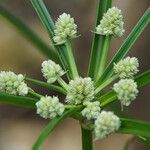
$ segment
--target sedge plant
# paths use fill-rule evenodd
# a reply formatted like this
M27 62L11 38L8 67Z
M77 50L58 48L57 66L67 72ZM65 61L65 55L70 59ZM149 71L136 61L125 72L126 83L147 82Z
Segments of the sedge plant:
M92 33L93 37L92 46L87 74L84 78L78 70L74 57L72 43L74 39L79 37L78 28L73 17L69 14L65 13L61 14L56 21L53 20L42 0L31 0L32 4L49 35L53 48L49 48L46 44L21 21L0 5L0 15L3 17L18 29L21 34L22 34L41 51L49 57L48 59L41 64L41 72L46 81L46 82L30 78L21 74L17 75L11 71L0 71L0 103L10 104L34 109L37 114L38 115L45 119L50 119L49 123L41 133L39 137L33 146L32 150L40 150L43 143L47 137L56 127L68 117L72 117L78 121L81 127L82 135L82 150L93 150L93 141L106 138L111 134L116 133L129 134L146 139L150 139L150 122L146 122L128 118L117 115L117 109L126 109L135 100L138 95L140 88L150 83L150 69L141 74L138 74L140 63L136 57L125 56L132 47L145 28L149 25L150 19L150 9L149 7L125 40L121 46L116 52L111 61L107 64L108 55L110 48L109 48L112 38L120 38L125 33L123 17L121 10L115 6L112 6L112 0L97 0L96 23ZM65 99L60 101L59 96L52 96L42 95L36 92L27 85L28 83L32 83L36 85L56 91L65 96ZM121 108L113 109L111 103L121 103ZM107 91L103 90L112 83L114 83L111 89ZM63 79L67 77L67 81ZM109 111L105 108L109 107Z

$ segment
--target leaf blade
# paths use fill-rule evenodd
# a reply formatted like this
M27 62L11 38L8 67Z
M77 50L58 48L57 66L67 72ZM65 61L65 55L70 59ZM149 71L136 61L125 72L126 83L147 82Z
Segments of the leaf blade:
M54 28L55 28L53 20L48 11L43 1L44 0L31 0L31 2L39 17L41 21L46 29L53 44L53 45L57 51L59 58L63 66L63 67L67 73L68 77L69 80L71 76L71 72L68 66L68 62L66 58L67 58L65 53L66 51L65 45L55 45L54 41L52 40L54 35Z
M121 126L118 132L123 133L136 135L134 136L142 136L146 138L150 138L150 123L148 122L147 122L136 120L124 118L121 118Z
M35 106L36 100L34 99L29 97L17 96L7 94L3 93L0 93L0 103L13 105L22 107L35 109L37 107Z

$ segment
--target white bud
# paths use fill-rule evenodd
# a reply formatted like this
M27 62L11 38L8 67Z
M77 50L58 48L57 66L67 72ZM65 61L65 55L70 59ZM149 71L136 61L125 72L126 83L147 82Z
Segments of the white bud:
M38 114L42 117L46 119L48 118L52 119L56 117L57 116L61 116L63 113L65 109L63 104L59 102L59 101L58 97L57 97L45 96L47 97L42 97L36 104L37 110L37 114Z
M100 20L100 24L96 27L96 33L99 34L108 36L109 35L113 35L119 37L121 37L124 33L125 29L124 31L123 24L124 24L123 20L123 17L121 11L122 10L120 10L116 7L111 7L113 8L109 8L107 12L104 15L101 21Z
M24 76L21 74L17 75L14 73L10 71L6 72L5 71L1 71L0 74L0 92L3 92L9 94L15 95L19 95L24 96L28 94L28 88L26 84L24 82Z
M55 31L54 29L55 37L54 35L53 39L56 44L64 44L66 42L67 38L70 38L71 39L76 37L77 31L77 26L74 22L74 20L75 19L71 18L70 14L63 13L62 16L61 14L55 24Z
M133 57L128 57L120 61L116 64L115 62L114 65L114 73L115 73L121 78L133 78L133 76L139 72L138 67L139 67L139 63L137 58Z
M63 75L64 73L64 72L61 67L61 66L57 64L51 60L46 60L48 61L44 61L42 64L42 70L41 70L43 74L43 75L47 80L48 83L54 83L57 79L59 77Z
M75 78L76 79L70 81L68 87L67 95L66 98L66 102L68 102L70 104L80 104L87 101L92 101L94 98L94 84L92 80L90 79L92 78L87 77L89 78L84 78L79 77Z
M82 112L82 116L86 117L88 120L95 119L97 118L99 114L101 109L100 108L100 102L96 101L94 102L85 102L84 104L86 107L82 110L81 114Z
M113 133L119 129L121 123L119 117L118 117L112 112L102 111L99 115L96 121L95 122L95 131L96 139L100 139L104 138L110 134Z
M121 79L119 82L114 84L113 89L117 94L118 99L120 100L122 105L129 106L132 101L136 99L138 92L137 85L135 81L131 79Z

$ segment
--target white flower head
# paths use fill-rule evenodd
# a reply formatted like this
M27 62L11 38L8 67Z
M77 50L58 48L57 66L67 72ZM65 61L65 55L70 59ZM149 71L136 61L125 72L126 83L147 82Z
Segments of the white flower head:
M51 60L46 60L48 61L44 61L41 66L42 66L41 72L42 70L43 75L47 80L48 83L54 83L57 79L59 77L63 75L64 73L64 72L60 65L57 64Z
M121 37L124 33L125 30L124 29L123 24L124 26L123 17L121 11L121 10L116 7L111 7L113 8L109 8L107 12L104 15L101 21L100 20L100 24L96 27L96 33L99 34L108 36L109 35L113 35L119 37Z
M68 87L67 95L66 98L66 102L68 102L70 104L80 104L87 101L92 101L94 97L94 84L90 77L84 78L79 77L75 78L76 79L70 81Z
M138 59L134 57L128 57L120 61L116 64L115 62L114 65L114 73L115 73L121 78L133 78L133 76L139 72L139 68L138 70L139 64Z
M86 117L88 120L95 119L97 118L99 114L101 109L100 108L100 102L98 101L94 101L96 102L85 102L84 104L86 107L82 110L81 114L82 112L82 116Z
M77 26L74 22L74 18L71 17L70 14L62 13L64 14L60 15L55 24L55 28L54 32L55 36L54 35L53 39L56 44L64 44L66 42L67 38L70 38L71 39L76 37L77 35Z
M42 97L36 104L37 110L37 114L38 114L42 117L46 119L48 118L52 119L56 117L57 116L61 116L63 113L65 109L64 105L61 103L59 101L58 97L52 96L54 97L48 96L44 97Z
M113 133L118 130L121 124L119 117L118 117L112 112L102 111L97 118L95 122L95 133L96 139L101 139L106 137L110 134Z
M135 81L131 79L121 79L119 82L114 84L113 89L117 94L118 99L120 100L122 105L129 106L132 101L136 99L138 92L137 85Z
M24 76L21 74L17 75L14 73L10 71L6 72L7 71L1 71L0 74L0 92L3 92L9 94L15 95L19 95L24 96L28 94L28 88L24 81Z

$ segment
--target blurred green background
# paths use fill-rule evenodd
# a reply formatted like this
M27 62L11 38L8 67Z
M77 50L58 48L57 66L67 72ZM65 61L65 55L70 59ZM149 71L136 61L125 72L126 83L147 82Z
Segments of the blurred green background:
M18 73L22 73L34 78L43 80L40 70L40 66L43 60L48 59L43 55L36 48L16 31L4 18L0 17L0 70L10 70ZM0 150L30 150L35 141L42 130L48 122L36 115L35 111L6 105L0 105ZM74 17L78 27L78 33L83 35L74 40L75 55L77 64L82 74L85 75L87 69L89 58L92 36L92 31L94 28L96 0L44 0L53 18L56 19L58 15L64 12L69 13ZM64 123L59 126L49 137L43 145L43 150L81 150L80 128L77 121L68 118ZM113 0L113 4L121 9L124 15L125 29L126 31L124 36L120 39L113 39L111 45L109 58L111 58L139 19L145 11L150 5L150 0ZM45 41L49 44L48 36L37 16L29 0L0 0L0 5L4 6L23 21ZM141 72L150 68L150 25L149 25L132 48L129 55L138 57L140 62L140 68ZM129 113L131 117L138 119L150 121L150 91L149 93L150 86L146 86L141 90L138 99L129 107L124 109L125 112ZM124 143L133 137L129 135L121 135L117 134L101 141L98 141L94 143L95 150L122 150ZM129 150L149 150L137 140L133 140ZM47 90L41 89L35 87L36 90L40 92L53 94L52 92Z

